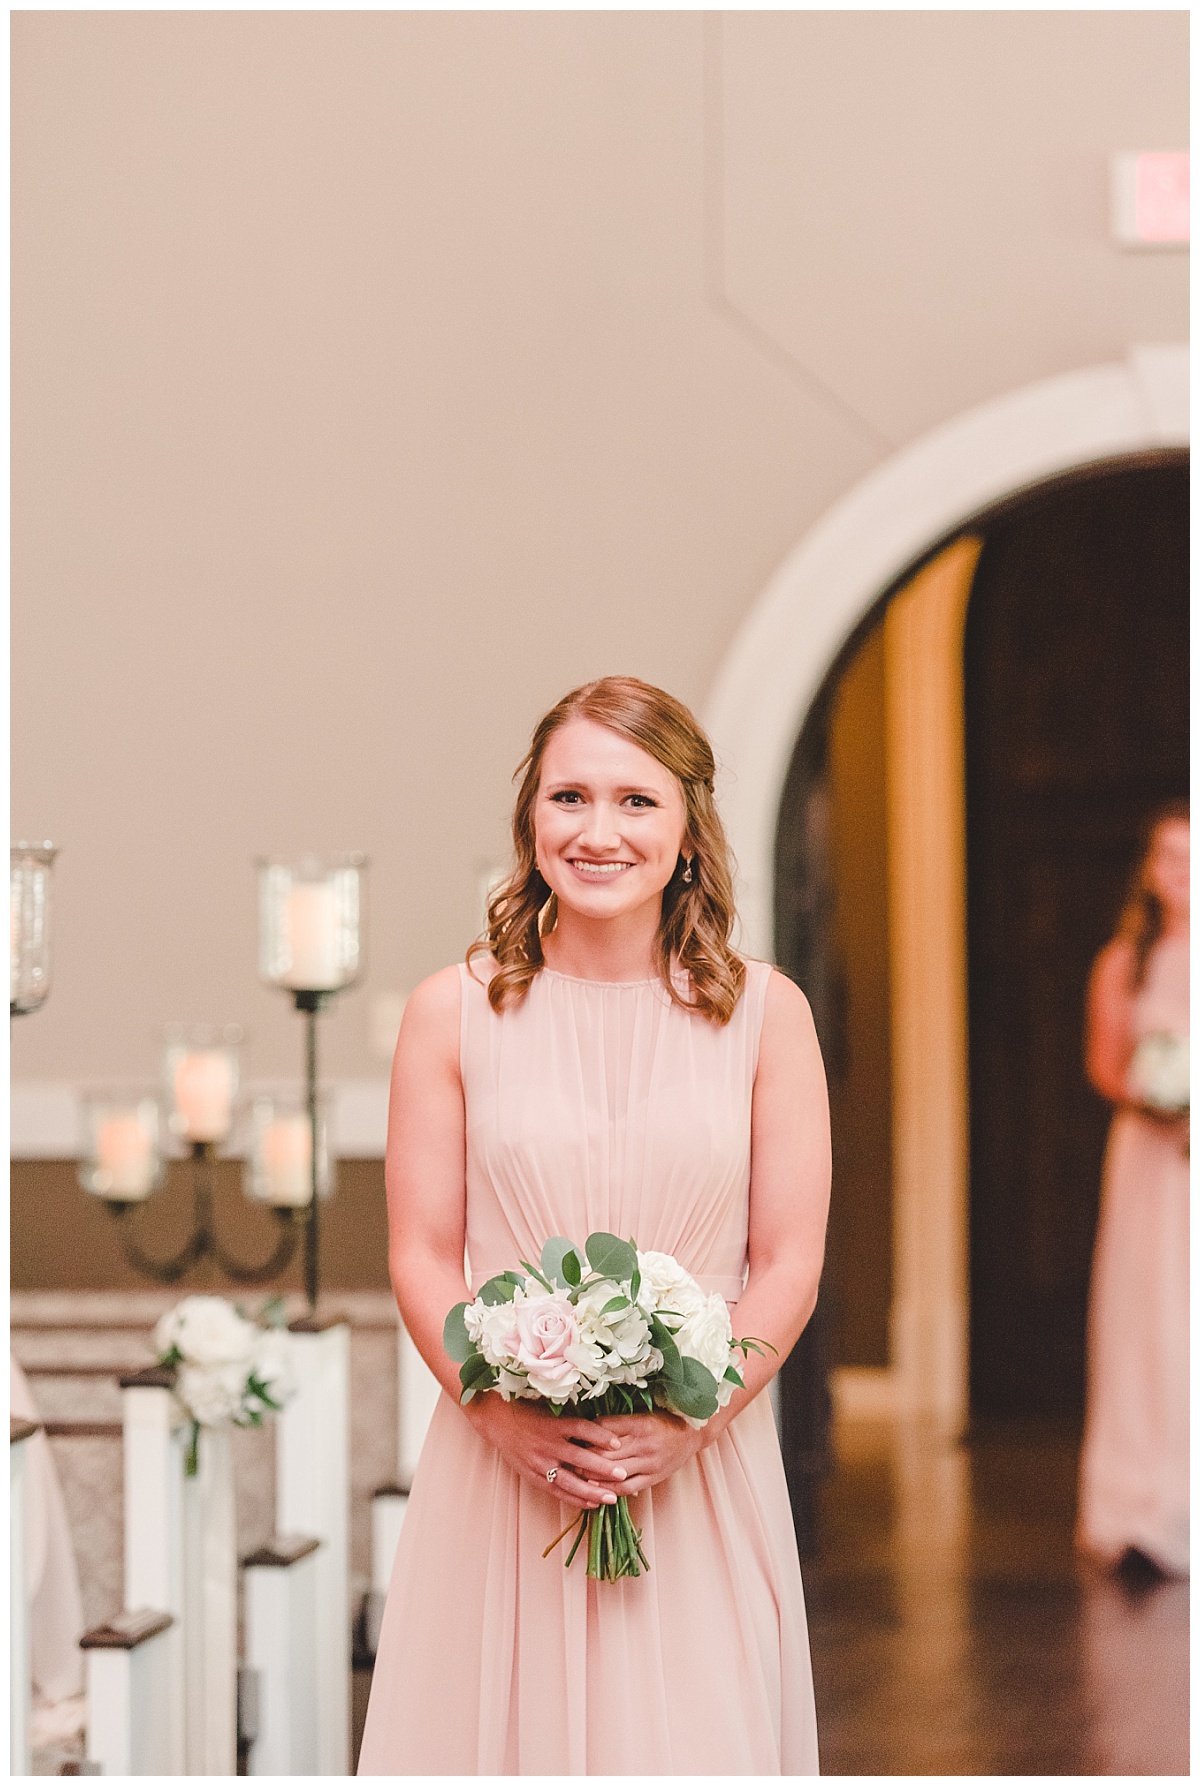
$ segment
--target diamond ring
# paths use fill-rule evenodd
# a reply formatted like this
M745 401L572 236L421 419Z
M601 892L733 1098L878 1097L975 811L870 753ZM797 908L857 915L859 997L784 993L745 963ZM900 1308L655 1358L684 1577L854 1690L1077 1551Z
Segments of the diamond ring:
M552 1467L546 1471L546 1478L548 1483L553 1484L557 1478L558 1472L557 1467Z

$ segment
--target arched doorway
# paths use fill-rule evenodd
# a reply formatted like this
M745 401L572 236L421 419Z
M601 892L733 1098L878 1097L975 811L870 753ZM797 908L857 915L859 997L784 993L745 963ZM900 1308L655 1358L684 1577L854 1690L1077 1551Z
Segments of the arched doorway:
M1030 492L987 523L967 617L965 653L970 1060L970 1402L973 1416L1079 1413L1083 1403L1086 1298L1108 1111L1085 1083L1081 1062L1081 1022L1090 963L1112 929L1145 814L1164 799L1186 794L1188 785L1189 478L1184 454L1110 466Z
M1053 475L1125 454L1185 445L1187 438L1187 351L1167 349L1133 352L1128 363L1052 380L986 406L915 444L865 481L832 511L785 562L741 630L704 713L726 771L722 802L742 873L743 943L751 952L778 958L774 905L776 821L798 734L806 733L810 747L839 671L911 568L935 554L974 517ZM955 1431L966 1418L966 1330L940 1347L961 1353L918 1368L898 1399ZM820 1467L820 1446L813 1443L811 1418L822 1406L813 1384L821 1333L785 1377L783 1396L785 1451L795 1452L799 1473ZM933 1221L963 1230L942 1238L946 1258L963 1257L962 1282L953 1288L966 1309L965 1199L948 1199ZM820 921L820 877L809 882L809 923ZM827 817L819 797L812 804L808 821L818 835Z
M972 1414L1077 1413L1082 1404L1084 1312L1106 1114L1083 1082L1079 1033L1088 965L1110 928L1141 817L1150 806L1187 788L1187 463L1182 453L1106 463L1032 489L980 516L925 569L883 596L826 678L797 742L780 807L775 914L776 959L810 993L829 1073L836 1190L818 1343L833 1366L864 1375L923 1345L936 1355L969 1320ZM953 1195L956 1175L970 1191L970 1297L955 1301L955 1259L929 1218L948 1208L931 1195L915 1213L924 1269L934 1280L921 1337L920 1272L898 1277L891 1264L913 1219L898 1204L914 1168ZM957 683L958 737L936 707L949 676Z

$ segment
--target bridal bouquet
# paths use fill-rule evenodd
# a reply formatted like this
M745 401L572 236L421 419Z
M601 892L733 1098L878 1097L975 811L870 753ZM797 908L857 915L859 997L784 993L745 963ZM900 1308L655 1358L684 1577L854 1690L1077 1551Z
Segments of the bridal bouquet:
M591 1234L582 1250L560 1236L545 1242L538 1267L522 1260L522 1271L508 1270L485 1282L473 1302L457 1304L446 1318L443 1344L460 1367L463 1404L492 1389L505 1399L539 1399L554 1413L586 1418L666 1409L701 1427L742 1383L734 1355L764 1350L758 1340L733 1338L728 1308L720 1294L706 1294L670 1254L645 1252L607 1232ZM649 1568L625 1496L574 1519L545 1554L575 1529L567 1568L586 1535L588 1576L609 1581Z
M1190 1080L1189 1035L1157 1031L1145 1034L1136 1045L1130 1070L1130 1088L1145 1103L1167 1113L1185 1114L1190 1107Z
M199 1428L227 1425L258 1426L266 1414L279 1411L293 1391L283 1331L281 1302L269 1303L257 1322L246 1317L222 1297L197 1294L185 1298L158 1321L154 1336L159 1365L175 1371L174 1394L192 1423L186 1463L187 1475L197 1473Z

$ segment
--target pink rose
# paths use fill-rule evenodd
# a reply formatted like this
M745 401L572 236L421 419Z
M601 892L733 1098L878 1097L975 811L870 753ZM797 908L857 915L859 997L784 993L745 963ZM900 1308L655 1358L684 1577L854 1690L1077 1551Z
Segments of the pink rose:
M579 1340L579 1331L574 1309L564 1293L517 1300L514 1306L517 1366L527 1373L530 1387L545 1398L554 1401L565 1401L573 1394L580 1380L580 1372L566 1354Z

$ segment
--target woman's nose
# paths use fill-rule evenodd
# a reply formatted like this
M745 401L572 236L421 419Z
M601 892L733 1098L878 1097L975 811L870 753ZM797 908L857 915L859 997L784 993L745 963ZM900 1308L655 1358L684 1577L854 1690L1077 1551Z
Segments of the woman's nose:
M598 852L612 850L620 846L621 837L617 812L607 802L597 801L590 806L583 828L582 836L589 846Z

